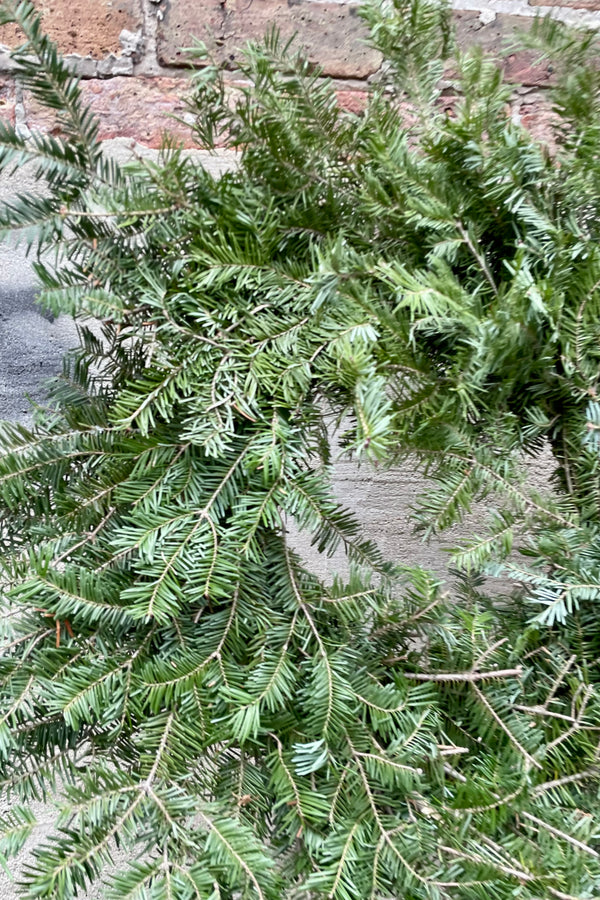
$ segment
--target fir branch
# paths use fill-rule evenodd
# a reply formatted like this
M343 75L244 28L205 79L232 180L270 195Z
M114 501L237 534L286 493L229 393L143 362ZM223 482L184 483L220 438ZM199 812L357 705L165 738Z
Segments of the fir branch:
M9 124L0 127L0 168L32 163L45 196L19 198L0 211L2 228L41 238L36 269L54 313L101 318L102 338L87 330L31 430L7 425L0 428L0 502L2 521L0 793L26 805L5 823L7 851L27 836L27 803L54 794L64 797L54 836L35 850L23 894L71 899L103 877L109 896L280 897L307 891L317 899L453 896L591 898L599 893L597 754L600 535L597 427L600 311L598 78L589 37L567 38L556 23L535 25L548 39L560 141L548 152L505 116L509 91L494 60L481 53L458 53L453 71L441 71L451 49L448 12L432 0L370 1L363 9L386 60L362 117L340 111L330 85L275 38L248 46L239 60L248 82L232 107L219 68L200 68L191 108L208 140L221 128L242 151L236 171L215 179L199 163L170 144L155 163L139 160L125 171L105 158L75 77L44 35L32 3L5 1L0 18L24 21L29 45L15 54L22 85L58 116L65 140L42 134L25 142ZM416 566L388 564L358 520L335 498L329 466L342 422L341 454L423 467L436 481L417 502L425 533L455 526L478 503L495 504L487 526L452 557L462 571L433 576ZM315 551L351 572L326 584L290 549L286 518L311 537ZM557 466L554 495L528 491L524 459L550 450ZM441 75L460 99L450 117L439 110ZM147 862L107 866L115 844ZM408 89L418 109L410 124L396 101ZM513 594L489 581L506 573L517 578ZM539 600L547 610L532 621L531 605Z
M488 700L485 696L473 682L472 687L479 700L487 710L493 719L514 745L530 767L532 766L540 770L544 770L542 764L532 756L528 752L522 745L504 722L498 713L494 709Z

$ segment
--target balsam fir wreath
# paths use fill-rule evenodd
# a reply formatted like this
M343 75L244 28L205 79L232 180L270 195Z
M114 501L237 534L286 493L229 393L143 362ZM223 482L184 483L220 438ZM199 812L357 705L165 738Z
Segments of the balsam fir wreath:
M456 49L446 6L418 0L363 7L387 71L361 116L339 110L332 86L274 35L244 53L246 86L232 109L219 68L207 64L196 77L192 105L199 144L211 149L224 131L240 155L240 167L218 179L168 143L159 162L122 167L104 157L94 118L82 103L77 81L45 35L32 3L2 0L0 19L17 22L28 40L13 56L22 86L58 115L63 137L35 134L26 140L7 124L0 124L1 169L31 163L45 191L4 204L0 225L32 243L45 306L79 317L82 349L69 359L34 427L2 425L0 467L3 569L0 749L0 789L11 810L3 816L0 849L6 858L20 850L35 826L29 803L42 797L57 804L56 832L37 846L22 878L23 897L69 900L99 880L112 900L219 900L297 898L440 900L588 900L600 894L599 744L600 558L599 468L600 256L600 80L594 33L574 34L556 22L538 21L528 38L555 66L555 147L540 145L505 113L511 90L494 59ZM442 531L483 498L489 507L488 530L454 551L447 583L402 562L388 564L332 494L330 434L342 422L344 452L385 465L405 460L432 478L417 515L426 532ZM325 585L299 560L287 537L292 519L324 554L343 547L351 566L350 578ZM527 484L525 459L547 445L557 461L554 491L542 497ZM489 576L514 577L514 593L488 593ZM450 115L440 101L442 75L459 98ZM129 863L111 869L115 847L126 847ZM102 338L86 326L86 316L102 322Z

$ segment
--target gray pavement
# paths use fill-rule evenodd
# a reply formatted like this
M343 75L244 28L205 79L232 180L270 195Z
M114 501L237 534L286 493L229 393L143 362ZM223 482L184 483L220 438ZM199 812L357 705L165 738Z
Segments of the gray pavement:
M16 246L14 241L0 242L0 419L27 421L32 413L27 397L40 402L44 395L43 383L60 370L62 354L68 349L76 345L77 337L73 322L65 316L55 320L43 313L36 303L37 282L23 244ZM0 176L0 199L9 199L11 195L24 191L36 191L36 185L27 169L22 168L16 174Z
M54 320L43 313L36 302L36 288L31 275L28 262L20 252L2 247L0 251L0 420L28 421L31 414L31 401L43 402L45 382L60 370L63 353L77 345L77 335L73 321L64 316ZM16 276L21 277L21 284L15 283Z

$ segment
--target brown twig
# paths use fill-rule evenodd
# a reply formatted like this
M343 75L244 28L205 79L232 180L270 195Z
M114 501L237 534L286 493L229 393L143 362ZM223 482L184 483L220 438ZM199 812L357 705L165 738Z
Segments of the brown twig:
M517 668L507 669L492 670L485 672L480 672L474 671L459 673L416 673L404 672L406 678L413 680L432 682L454 682L473 683L484 680L503 678L518 677L522 675L523 671L522 666L515 667Z

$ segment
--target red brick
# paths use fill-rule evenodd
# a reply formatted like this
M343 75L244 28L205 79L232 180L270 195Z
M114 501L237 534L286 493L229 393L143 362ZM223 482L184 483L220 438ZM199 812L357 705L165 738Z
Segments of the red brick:
M359 90L337 90L336 93L338 103L341 108L348 112L359 114L363 113L367 107L368 99L368 92Z
M464 50L473 45L479 45L486 52L496 56L505 53L508 47L515 42L518 31L531 27L532 18L498 14L494 21L486 24L481 23L478 12L468 11L454 12L457 31L457 39L460 47ZM503 66L505 77L510 82L534 86L546 85L552 82L552 68L546 63L536 64L536 53L524 50L518 50L514 53L504 55Z
M141 0L34 0L34 5L41 11L43 26L53 40L57 42L60 50L64 53L75 53L85 56L89 55L95 58L101 58L112 52L120 53L119 33L124 29L135 31L142 27ZM16 46L23 41L23 34L13 25L0 28L0 43L11 47Z
M551 150L555 149L556 143L556 136L554 128L559 122L557 114L553 112L549 103L539 103L541 104L528 107L521 107L520 112L520 122L537 140L548 145Z
M182 48L192 46L194 37L202 40L218 61L234 68L240 57L239 49L249 40L261 40L274 25L279 29L282 40L286 41L297 35L296 47L303 50L311 61L321 66L326 74L334 77L363 79L377 70L381 62L381 55L366 44L367 30L355 7L342 3L322 2L316 3L309 0L223 0L169 0L164 19L159 23L158 40L159 62L169 65L182 65L188 62Z
M102 140L118 137L131 138L149 147L159 147L166 131L189 147L194 146L191 128L173 117L182 117L188 115L183 97L190 86L187 79L166 77L145 78L116 77L106 80L93 79L81 82L83 98L100 121L99 135ZM53 112L41 107L30 95L25 98L27 124L31 129L54 133L60 133Z

